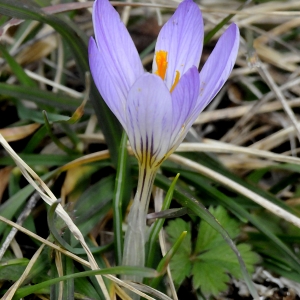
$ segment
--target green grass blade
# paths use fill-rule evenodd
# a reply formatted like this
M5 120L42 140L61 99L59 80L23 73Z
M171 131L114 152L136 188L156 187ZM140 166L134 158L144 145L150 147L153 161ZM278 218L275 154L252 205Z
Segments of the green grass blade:
M28 153L28 154L33 152L38 146L44 138L47 133L47 129L46 126L41 126L33 135L27 143L24 149L23 148L23 153Z
M0 44L0 52L2 53L3 57L6 61L22 85L29 87L37 87L36 83L29 77L23 69L9 53L4 46Z
M161 275L160 276L153 279L151 283L151 287L154 288L156 288L160 282L162 278L164 273L165 273L170 262L172 258L182 243L187 233L187 231L184 231L178 238L166 254L162 259L159 264L157 268L157 272Z
M47 129L47 131L49 135L52 140L56 145L57 147L65 152L70 155L75 154L76 154L76 151L73 150L64 145L56 136L52 131L51 126L48 119L46 110L45 112L44 110L43 112L45 125Z
M45 104L51 107L55 108L59 108L73 112L81 103L83 99L76 99L60 93L55 94L51 92L41 90L41 89L32 87L29 89L25 86L12 85L4 83L0 83L1 94L22 99L24 99L35 102L37 104ZM92 113L91 107L87 107L85 112Z
M149 247L147 258L146 266L151 267L152 267L155 253L157 247L157 243L158 235L160 231L163 226L165 219L158 219L152 227L151 230L149 237L148 243ZM164 200L161 211L164 211L168 209L172 200L175 187L175 186L180 174L177 174L173 181L172 182Z
M79 155L58 155L52 154L19 154L20 157L29 165L34 166L38 165L49 166L61 166L67 163L80 157ZM3 157L1 158L0 159L0 164L3 165L16 165L11 157ZM104 162L105 161L101 161L100 164ZM104 163L107 164L107 161Z
M215 34L225 25L235 16L235 14L231 14L226 17L220 22L210 31L205 35L204 40L204 44L208 43ZM240 10L244 8L248 3L252 1L253 0L248 0L237 8L237 10Z
M74 278L70 278L70 279L64 281L63 294L63 299L70 300L74 300L74 288L75 290L74 282ZM64 256L62 258L63 262L63 266L65 271L64 273L65 275L69 275L74 274L74 265L73 261L70 257ZM70 231L66 231L64 235L64 238L68 240L68 242L72 242L71 241Z
M122 206L125 188L127 183L128 173L128 168L127 159L128 155L127 148L127 135L124 130L120 144L119 158L115 183L115 188L113 200L113 217L114 239L114 245L115 253L116 265L120 265L122 263L123 243L122 220L123 222L122 213Z
M156 277L157 273L154 269L135 267L121 266L123 267L113 267L105 269L80 272L55 278L36 284L32 286L28 286L20 288L16 293L13 299L19 299L29 295L37 292L42 289L50 286L61 281L78 278L91 276L98 275L109 275L115 274L138 275L144 277Z

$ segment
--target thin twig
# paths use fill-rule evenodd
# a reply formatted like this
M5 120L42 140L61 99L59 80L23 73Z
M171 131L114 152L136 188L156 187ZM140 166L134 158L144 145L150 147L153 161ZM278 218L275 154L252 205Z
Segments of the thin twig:
M15 224L22 225L24 221L25 221L40 198L40 196L38 192L34 192L34 193L30 198L21 214L19 216ZM14 238L18 230L14 227L13 227L9 233L7 237L3 243L1 248L0 251L0 261L8 248L11 242Z

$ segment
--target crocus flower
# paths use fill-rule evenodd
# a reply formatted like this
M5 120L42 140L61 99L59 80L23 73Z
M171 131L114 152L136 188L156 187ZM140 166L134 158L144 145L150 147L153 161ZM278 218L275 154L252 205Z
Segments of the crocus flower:
M231 24L220 38L213 51L199 74L198 70L203 44L204 27L201 12L196 4L191 0L184 0L178 7L174 14L162 28L158 36L153 63L152 73L145 72L137 51L129 34L116 11L107 0L96 0L93 9L93 20L95 35L95 39L91 38L89 44L89 53L90 69L96 85L104 100L123 126L128 136L132 148L140 166L140 179L137 192L129 218L129 231L145 230L145 219L151 190L156 170L160 165L180 144L200 112L208 105L224 84L233 68L237 55L239 43L239 30L235 24ZM146 239L141 232L141 242L134 245L133 236L139 235L136 231L131 238L126 234L124 260L128 251L133 253L140 252ZM125 264L143 264L144 257L138 263L128 259ZM131 225L131 218L135 219Z
M170 154L176 149L201 111L206 107L222 87L232 70L237 54L239 42L239 30L235 24L231 24L219 40L215 48L199 74L197 70L201 55L203 43L203 21L201 13L197 5L191 0L183 1L173 15L160 31L155 49L152 74L145 72L137 51L129 34L116 11L110 4L108 0L96 0L94 5L93 16L95 40L91 37L89 47L89 56L91 72L97 87L104 100L121 123L128 135L130 143L135 154L141 164L148 164L148 167L155 168Z

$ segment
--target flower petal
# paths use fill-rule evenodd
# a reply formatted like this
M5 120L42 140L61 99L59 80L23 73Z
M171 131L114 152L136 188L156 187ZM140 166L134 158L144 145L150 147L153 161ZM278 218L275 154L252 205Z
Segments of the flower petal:
M155 50L155 54L159 51L166 51L168 64L165 80L169 89L171 89L176 77L176 71L179 71L181 76L189 69L193 66L198 67L200 60L203 44L204 26L201 12L197 5L191 0L184 0L178 7L174 14L163 27L160 32L158 38ZM153 61L153 73L156 73L157 70L156 55Z
M156 167L163 159L168 150L172 127L172 104L171 95L164 82L156 75L146 73L137 80L129 91L126 110L127 126L127 132L131 146L141 165L145 164L150 167Z
M239 43L239 30L236 24L232 23L220 38L218 42L210 56L203 67L200 73L200 94L197 103L197 109L196 114L198 115L211 101L219 91L222 87L229 76L234 66L238 51Z
M111 5L108 0L96 0L93 9L93 22L95 34L96 46L98 49L98 54L95 48L95 43L90 42L90 66L93 71L93 78L101 94L106 102L110 107L109 102L114 101L117 105L117 101L121 101L118 105L122 106L123 111L125 108L125 99L130 88L137 78L144 73L143 67L137 51L131 38L125 26L122 22L119 15ZM117 95L123 94L122 99L111 98L113 92L106 94L108 89L103 85L110 81L114 81L114 86L118 86L118 90ZM102 82L104 73L106 77L105 83ZM101 56L101 58L97 58L97 56ZM103 67L103 71L99 69Z
M173 117L173 124L172 135L170 144L172 145L172 151L174 151L184 138L190 127L191 126L187 127L187 122L195 107L199 94L200 86L198 69L194 66L186 72L180 80L176 87L172 93L172 97L173 111L172 109Z
M104 61L104 57L100 54L96 44L93 38L90 38L89 45L89 60L91 73L97 87L101 95L110 109L118 119L125 129L126 124L125 117L125 111L126 99L128 92L125 93L123 87L119 85L117 80L113 80L115 70L109 69L107 65Z

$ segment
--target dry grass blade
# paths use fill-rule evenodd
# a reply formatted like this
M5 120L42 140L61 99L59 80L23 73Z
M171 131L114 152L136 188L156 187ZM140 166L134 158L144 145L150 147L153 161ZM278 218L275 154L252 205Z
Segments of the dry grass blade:
M235 153L244 154L266 158L275 161L288 163L292 163L300 165L300 158L283 155L274 153L267 151L260 150L253 148L242 147L229 144L208 139L204 139L202 143L183 143L178 147L177 152L190 152L194 151L199 152L206 152L229 153Z
M109 151L108 150L104 150L102 151L101 151L86 155L74 160L60 168L60 170L61 172L77 167L81 165L106 159L110 157Z
M23 175L27 180L36 190L47 204L51 205L57 200L55 196L47 186L33 170L21 159L9 145L3 137L4 136L0 135L0 142L5 149L13 159L20 169ZM82 246L85 250L93 270L97 270L99 268L90 250L85 242L84 238L80 231L66 212L61 205L58 205L56 211L58 214L65 222L75 238L80 242ZM106 299L109 300L110 297L104 282L102 276L97 275L96 277Z
M241 117L251 112L251 114L247 120L251 118L253 109L257 109L256 114L260 114L280 110L282 109L282 104L278 101L274 101L270 103L266 103L256 108L256 104L245 105L236 107L227 108L211 111L206 111L201 114L195 122L195 124L202 124L214 121L225 119L232 119L236 118ZM291 107L300 107L300 98L295 98L291 100L287 100L287 104ZM244 125L244 121L242 125Z
M146 293L154 295L157 298L153 298L151 297L146 299L151 299L149 298L156 300L160 299L163 300L172 300L171 298L161 292L146 285L132 282L130 282L129 285L133 288L141 290Z
M272 149L280 145L286 141L288 140L290 134L295 134L296 130L294 126L292 125L288 127L280 130L256 142L249 146L249 148L257 149L268 150ZM298 126L300 126L300 122L298 122Z
M90 268L91 267L89 262L68 251L45 239L44 239L36 234L17 224L7 219L2 216L0 216L0 220L10 226L11 226L15 228L19 231L24 233L25 234L55 250L59 251L63 254L69 257L85 266L89 267Z
M57 90L60 90L76 98L83 98L84 95L83 94L76 91L58 83L54 81L52 81L46 78L35 73L25 69L26 74L31 78L48 85L53 87Z
M15 161L24 176L28 181L37 191L45 202L51 206L57 199L49 189L47 186L29 166L23 161L20 158L8 144L0 134L0 142L2 145ZM78 239L85 250L89 259L89 263L85 261L73 254L47 241L42 239L36 235L32 233L31 234L35 238L42 241L42 242L80 262L94 270L100 269L99 268L90 250L86 244L83 237L81 233L69 216L62 207L61 205L58 205L56 211L59 215L65 222L76 239ZM119 285L124 287L145 298L151 300L156 300L155 299L147 295L123 281L111 275L104 275L108 278ZM103 281L102 276L96 275L99 284L107 300L111 299ZM3 221L19 230L24 232L24 228L0 216L0 220ZM97 152L96 158L98 159L103 157L102 152L100 156ZM106 157L108 155L107 151L103 151ZM38 185L34 180L38 181L39 185ZM92 160L96 159L93 156ZM92 158L88 158L88 161L91 159ZM87 160L84 160L85 164ZM43 190L39 187L41 186ZM44 191L47 193L46 195ZM29 232L25 230L27 233ZM79 162L82 163L83 161Z
M0 220L8 225L13 227L17 229L19 231L35 239L57 251L58 251L85 266L91 268L91 264L87 261L74 254L47 240L42 238L36 234L17 224L1 216L0 215ZM134 287L123 281L112 275L103 275L106 277L121 286L127 289L131 290L137 294L138 294L146 299L151 300L155 300L155 299L145 294Z
M300 142L300 126L299 126L296 118L294 113L291 109L286 100L284 96L280 90L264 64L260 64L260 68L257 68L259 72L266 81L270 88L275 94L280 101L286 113L287 114L296 130L297 136Z
M234 181L220 174L215 171L204 166L194 162L186 158L174 154L170 156L170 160L174 162L178 163L204 175L217 181L223 185L245 196L258 204L274 214L279 217L290 223L294 224L296 227L300 228L300 219L294 215L288 212L264 198L250 190L240 185Z
M34 264L38 258L42 251L45 245L46 244L42 244L39 248L35 253L29 262L20 278L15 282L5 294L2 298L2 300L11 300L17 290L26 278Z

